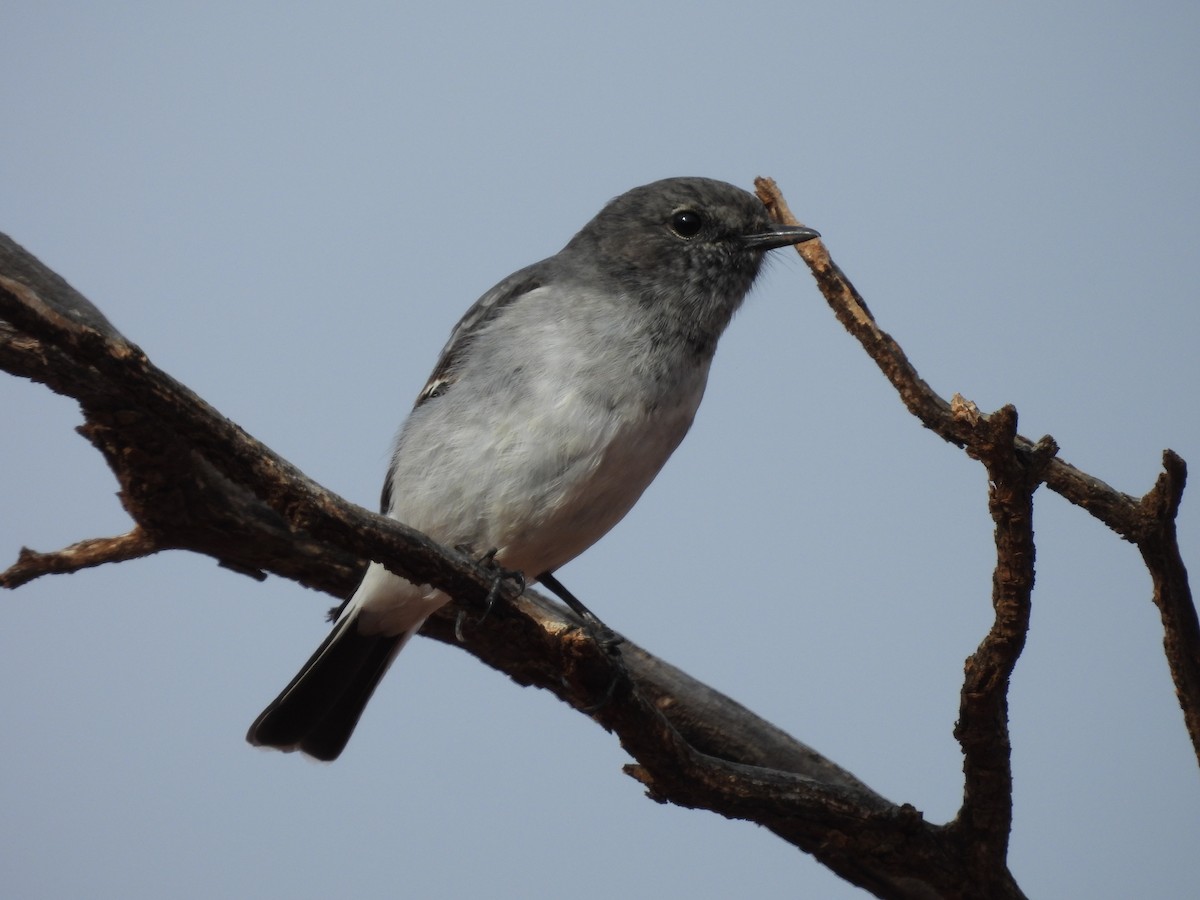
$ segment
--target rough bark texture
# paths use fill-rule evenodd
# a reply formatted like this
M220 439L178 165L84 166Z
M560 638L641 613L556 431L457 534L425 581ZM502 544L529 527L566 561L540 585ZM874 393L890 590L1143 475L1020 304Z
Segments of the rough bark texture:
M1009 407L987 416L962 398L942 399L923 382L893 339L883 332L819 240L797 247L839 320L859 340L921 423L984 464L991 484L989 509L996 526L996 564L993 580L994 623L966 664L956 731L964 756L964 805L950 824L930 824L913 806L884 799L844 769L723 695L632 644L623 644L620 663L593 644L570 613L530 590L516 597L512 586L481 628L459 613L477 611L492 585L492 572L410 529L342 500L316 484L155 366L86 299L6 237L0 234L0 367L78 400L84 414L82 432L104 456L120 483L122 502L136 525L126 536L89 539L54 553L23 552L0 579L10 589L36 578L177 548L208 554L222 565L259 579L271 572L341 598L353 590L367 559L375 559L407 577L443 588L457 601L428 622L424 633L462 648L520 683L544 688L615 734L634 760L627 768L653 799L760 823L848 880L883 898L1022 898L1006 863L1012 804L1007 698L1009 678L1025 643L1034 573L1033 494L1042 483L1090 513L1143 552L1164 626L1165 647L1187 726L1200 758L1200 632L1173 524L1187 475L1183 461L1167 450L1160 481L1143 499L1131 497L1057 459L1053 440L1029 441L1016 432L1017 413ZM772 181L759 180L759 195L780 221L795 223Z

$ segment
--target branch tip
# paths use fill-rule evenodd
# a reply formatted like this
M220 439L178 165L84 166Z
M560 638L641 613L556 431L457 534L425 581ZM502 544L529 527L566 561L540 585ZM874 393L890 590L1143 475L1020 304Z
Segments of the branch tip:
M17 561L0 575L0 587L14 589L47 574L68 574L107 563L120 562L151 555L165 548L152 536L138 525L126 534L114 537L89 539L77 543L58 551L42 553L26 548L21 549Z

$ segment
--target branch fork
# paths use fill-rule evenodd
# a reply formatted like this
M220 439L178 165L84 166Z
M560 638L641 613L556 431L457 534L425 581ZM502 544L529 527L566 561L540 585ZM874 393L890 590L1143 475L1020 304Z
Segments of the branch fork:
M519 682L548 690L616 734L635 761L626 768L652 799L756 822L812 855L846 880L884 898L1022 898L1005 861L1012 822L1011 763L1007 702L1009 678L1024 646L1034 580L1033 495L1042 484L1100 520L1143 553L1165 629L1164 644L1187 727L1200 759L1200 630L1174 530L1186 476L1183 460L1166 450L1158 483L1142 498L1131 497L1059 459L1053 439L1029 440L1019 435L1012 406L986 415L959 394L946 401L929 387L829 255L821 239L796 246L838 320L861 344L921 424L982 463L986 469L997 556L992 585L993 624L966 663L955 734L964 752L964 799L958 815L946 825L929 824L914 807L881 797L849 772L735 702L626 640L619 666L588 638L572 614L534 591L505 590L484 624L455 622L463 607L479 614L495 582L487 567L400 524L347 502L322 488L158 368L81 294L4 235L0 235L0 367L79 400L85 422L80 431L104 456L120 483L120 498L135 524L126 535L89 539L49 554L25 549L0 578L0 586L15 588L34 579L179 548L209 555L222 565L259 579L272 573L342 598L354 588L368 559L378 560L404 577L446 590L457 602L429 619L423 633L466 650ZM758 194L778 222L797 225L774 181L757 179ZM616 685L601 704L604 685Z

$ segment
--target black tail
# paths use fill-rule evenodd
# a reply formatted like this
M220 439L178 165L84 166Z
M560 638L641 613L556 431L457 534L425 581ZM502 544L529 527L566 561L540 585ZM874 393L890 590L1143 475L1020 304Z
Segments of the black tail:
M352 614L341 620L292 681L252 724L246 738L252 745L272 747L286 751L299 750L319 760L332 761L342 752L378 683L412 632L396 635L362 635L356 626L357 615Z

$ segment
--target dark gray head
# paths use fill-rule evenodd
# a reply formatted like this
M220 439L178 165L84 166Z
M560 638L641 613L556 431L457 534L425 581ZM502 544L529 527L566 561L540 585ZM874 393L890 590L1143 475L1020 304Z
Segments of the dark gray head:
M765 251L817 238L819 234L811 229L773 224L757 197L728 183L697 177L663 179L631 190L611 201L571 240L559 257L572 268L614 283L626 294L674 319L685 320L694 337L710 336L713 344L742 301L758 274Z

